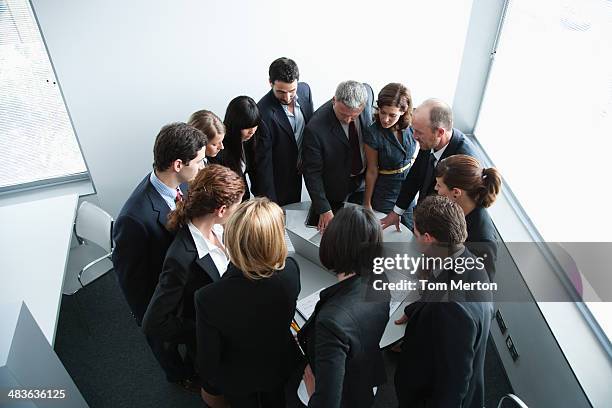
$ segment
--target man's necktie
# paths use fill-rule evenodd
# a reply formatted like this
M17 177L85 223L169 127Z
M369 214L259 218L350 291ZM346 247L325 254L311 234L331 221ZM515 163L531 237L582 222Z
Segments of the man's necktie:
M177 186L176 191L175 203L182 202L183 200L183 194L179 186L178 188Z
M357 130L354 121L349 122L349 143L351 150L351 159L352 157L351 166L351 174L354 175L360 174L363 168L363 165Z
M432 185L434 181L436 159L433 153L430 153L429 160L424 180L419 195L419 202L423 199L430 193Z

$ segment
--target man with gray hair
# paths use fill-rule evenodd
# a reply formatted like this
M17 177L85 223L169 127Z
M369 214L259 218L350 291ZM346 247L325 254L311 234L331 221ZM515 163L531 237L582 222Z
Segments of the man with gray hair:
M426 196L435 192L435 166L444 158L457 154L463 154L476 157L475 148L462 132L453 127L453 116L451 107L441 100L432 98L425 101L414 110L412 125L414 138L419 144L420 150L415 161L404 180L394 209L380 221L384 229L393 224L399 232L400 216L408 210L408 227L412 230L412 209L414 205L413 201L418 192L420 203Z
M333 98L318 108L304 130L303 151L303 170L305 182L312 201L306 225L316 226L319 231L324 230L336 211L343 207L345 201L361 203L363 195L365 160L362 135L372 122L373 91L370 85L348 80L339 84Z

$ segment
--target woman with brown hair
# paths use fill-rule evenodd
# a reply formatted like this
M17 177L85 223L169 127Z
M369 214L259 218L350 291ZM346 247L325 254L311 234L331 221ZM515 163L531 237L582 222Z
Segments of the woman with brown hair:
M212 393L220 391L232 408L255 407L276 408L285 407L284 386L297 361L297 346L290 331L290 325L294 315L300 287L299 269L295 260L287 257L287 249L284 237L284 215L281 207L265 198L255 198L241 204L226 225L224 241L227 247L231 263L222 279L199 290L195 296L197 323L197 351L199 372L205 387L212 387Z
M188 120L188 124L196 128L204 133L207 139L206 149L205 154L206 158L213 158L217 156L220 151L224 149L223 141L225 137L226 130L225 126L219 117L212 112L207 110L201 110L193 113ZM207 165L209 160L205 159Z
M365 183L364 206L386 214L392 211L400 191L402 182L406 176L411 165L417 148L417 143L412 136L411 123L413 106L409 89L400 83L389 83L379 91L377 102L377 111L374 122L364 134L364 146L367 164Z
M237 208L246 189L242 178L230 169L219 165L210 165L201 170L189 186L188 192L184 201L179 201L175 210L170 213L167 228L172 231L177 231L175 238L167 252L158 284L144 316L142 327L145 334L170 342L187 345L188 356L194 360L196 344L194 294L200 288L218 280L227 271L228 261L227 250L223 244L223 225Z
M435 189L439 195L445 196L456 202L464 211L468 235L466 241L466 246L476 255L484 258L485 268L492 282L495 274L495 262L497 255L497 239L494 225L486 209L492 205L501 189L501 176L495 168L483 168L475 157L464 155L452 155L439 162L436 168L436 182Z

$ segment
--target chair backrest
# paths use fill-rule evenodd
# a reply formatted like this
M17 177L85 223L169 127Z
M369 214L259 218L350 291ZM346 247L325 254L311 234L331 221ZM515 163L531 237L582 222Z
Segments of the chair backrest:
M112 248L112 230L113 218L106 212L97 206L87 201L83 201L78 208L75 223L75 232L78 237L84 240L94 243L103 248L106 252L111 252Z
M519 398L516 395L512 394L505 394L500 400L498 404L497 408L528 408L528 406ZM508 401L508 403L504 403L504 401Z

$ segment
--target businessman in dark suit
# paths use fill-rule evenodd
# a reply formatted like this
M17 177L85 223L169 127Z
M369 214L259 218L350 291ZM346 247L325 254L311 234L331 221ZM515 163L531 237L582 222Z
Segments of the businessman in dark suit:
M333 98L317 109L304 131L303 165L305 182L312 201L308 224L315 225L320 231L324 230L333 217L333 212L340 209L345 201L361 203L363 194L365 162L362 135L372 122L373 90L369 85L353 81L346 81L339 84Z
M486 347L493 311L491 291L487 290L452 290L450 283L461 280L465 283L489 283L484 266L463 246L467 233L463 212L457 203L444 196L429 196L418 204L414 212L414 229L415 239L429 259L442 258L446 263L449 258L453 259L453 268L423 269L420 273L420 279L447 285L447 290L423 291L420 301L412 303L405 308L403 317L397 320L396 324L406 323L406 327L395 377L395 387L400 408L417 407L453 407L482 408L484 404L484 366Z
M304 82L299 82L299 71L297 65L293 60L286 58L278 58L269 67L269 79L271 90L257 103L261 116L261 122L255 137L255 157L258 185L255 194L267 197L281 206L301 201L302 181L300 157L302 149L303 130L313 114L313 106L312 97L309 85Z
M121 210L113 228L113 238L115 245L112 259L121 289L139 326L157 284L166 252L174 237L165 227L168 213L175 208L175 202L182 199L183 193L179 185L193 179L204 164L206 139L202 132L184 123L173 123L162 128L156 139L154 147L154 171L147 175L134 190ZM184 371L185 367L176 348L147 335L147 340L155 356L165 372L168 381L178 383L186 380L191 374Z
M420 201L431 194L435 194L435 168L438 162L447 157L457 154L463 154L476 157L475 148L460 130L453 128L453 118L452 109L443 101L436 99L428 99L415 109L412 123L414 139L419 143L420 150L415 161L404 180L394 210L381 220L384 229L394 224L399 232L400 216L408 210L408 227L412 229L412 221L411 212L414 199L418 193Z

